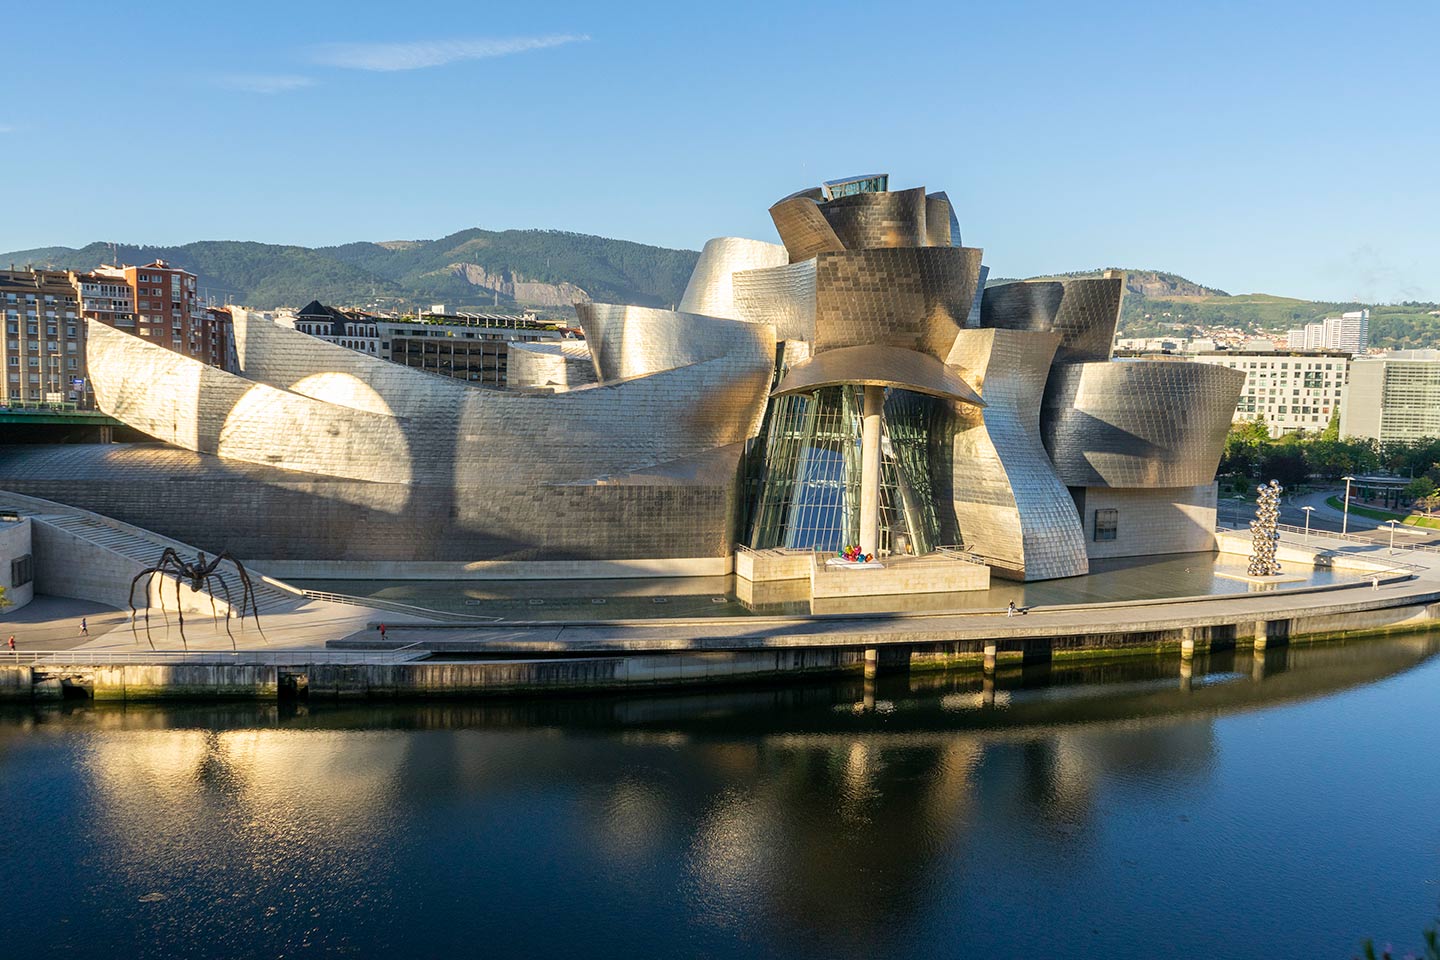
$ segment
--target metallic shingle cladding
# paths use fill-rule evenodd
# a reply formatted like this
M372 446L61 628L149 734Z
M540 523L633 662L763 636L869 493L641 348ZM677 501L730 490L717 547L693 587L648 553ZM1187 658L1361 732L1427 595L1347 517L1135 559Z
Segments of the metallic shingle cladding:
M1120 277L1070 279L1062 281L1064 293L1054 320L1054 328L1062 337L1055 363L1071 363L1110 360L1124 289L1124 280Z
M704 361L725 358L737 363L748 361L758 369L770 370L773 366L775 335L768 325L638 306L580 302L575 309L602 382L643 376Z
M816 283L816 259L812 258L787 265L739 272L732 277L735 309L740 318L754 323L769 323L775 327L777 339L788 343L799 341L812 342L815 338Z
M732 275L736 272L789 264L788 252L783 245L731 237L709 239L702 250L678 307L683 312L738 320L743 316L737 311L732 284Z
M931 240L931 245L963 246L961 230L956 210L945 191L937 191L927 195L926 221L927 235ZM936 219L942 217L948 222L947 244L939 244L935 242L942 235L936 226ZM943 203L943 209L938 205Z
M1171 361L1128 360L1055 366L1049 380L1042 412L1042 437L1060 478L1071 487L1188 487L1212 482L1244 379L1243 372L1213 365Z
M927 395L978 404L983 403L975 390L961 378L953 368L931 356L907 349L876 344L864 344L827 350L790 367L781 383L772 392L772 396L796 393L810 393L828 386L859 385L893 387Z
M556 341L512 342L509 346L506 380L506 388L538 388L569 389L598 382L593 360L586 341Z
M926 223L926 197L924 187L906 190L880 193L859 193L833 199L819 205L819 212L830 225L844 249L854 251L882 248L911 248L925 246L927 242Z
M1051 332L1064 294L1063 285L1056 281L1020 281L985 287L982 297L980 327L1041 332Z
M1062 334L1062 341L1056 356L1056 364L1109 360L1124 288L1124 280L1118 276L1061 280L1018 281L985 288L981 306L981 326L1015 330L1052 331Z
M960 331L948 360L966 381L976 386L986 404L985 408L952 404L953 432L948 461L936 464L937 496L954 510L952 535L958 535L969 549L990 559L997 569L1025 580L1081 575L1089 570L1084 532L1072 498L1052 467L1039 437L1039 404L1059 337L1052 333L988 329Z
M770 208L769 212L792 262L797 262L811 258L822 252L833 252L844 251L845 247L821 212L816 200L802 195L781 200Z
M400 483L567 482L623 473L700 454L746 440L756 432L772 372L774 344L770 329L731 321L713 321L748 330L748 351L642 376L550 394L528 395L473 387L339 348L319 352L316 339L262 320L249 319L246 370L255 380L229 375L100 324L92 324L91 367L101 408L146 432L192 450L324 476ZM404 416L389 416L298 395L289 388L322 380L332 394L342 388L404 410Z
M856 193L824 202L810 189L770 209L784 246L726 237L707 242L677 312L603 303L578 305L586 343L512 346L509 373L514 392L483 389L334 346L272 323L237 315L235 334L242 376L227 374L103 325L90 324L89 363L101 408L176 446L53 450L0 449L0 486L62 498L209 548L278 559L594 559L725 555L736 531L740 453L758 431L774 372L777 338L791 372L782 390L877 383L946 400L896 393L911 414L907 497L923 491L923 513L1009 574L1034 580L1085 573L1088 553L1152 552L1200 542L1216 465L1244 373L1211 365L1107 361L1124 286L1119 277L1013 283L984 290L980 250L960 246L959 222L948 196L916 190ZM1130 542L1089 543L1077 502L1085 509L1118 509ZM184 504L153 495L154 483L180 477L189 483ZM977 392L987 407L947 399ZM251 517L243 531L224 520Z
M922 247L912 248L876 249L821 254L817 258L817 279L815 352L837 347L877 343L917 350L943 360L969 315L977 282L982 251L973 248Z

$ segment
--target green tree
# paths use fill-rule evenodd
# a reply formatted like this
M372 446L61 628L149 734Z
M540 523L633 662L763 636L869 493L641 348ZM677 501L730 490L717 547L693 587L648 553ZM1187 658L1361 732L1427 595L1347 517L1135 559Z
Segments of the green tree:
M1422 475L1410 481L1403 490L1404 496L1412 502L1418 502L1433 496L1437 490L1435 482L1428 477Z

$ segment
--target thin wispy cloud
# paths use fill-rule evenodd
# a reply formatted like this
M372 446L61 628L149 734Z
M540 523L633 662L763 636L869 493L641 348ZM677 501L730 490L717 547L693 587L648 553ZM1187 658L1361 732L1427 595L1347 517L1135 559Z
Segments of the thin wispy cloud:
M14 132L15 128L12 126L5 124L0 124L0 134L6 134Z
M287 92L312 86L315 82L312 78L300 75L282 74L240 74L217 77L216 82L224 88L241 92L271 95Z
M571 34L558 34L530 37L486 38L390 43L329 43L312 48L311 55L314 62L328 66L382 72L403 71L439 66L455 62L499 57L586 41L590 39L587 35Z

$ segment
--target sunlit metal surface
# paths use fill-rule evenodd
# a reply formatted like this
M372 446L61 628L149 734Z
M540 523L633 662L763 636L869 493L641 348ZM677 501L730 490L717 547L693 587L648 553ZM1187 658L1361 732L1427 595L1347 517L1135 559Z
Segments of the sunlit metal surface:
M732 283L732 275L737 272L789 264L789 256L784 245L730 237L707 240L677 308L683 312L723 318L740 319L743 315L737 310Z
M837 347L872 343L916 349L942 360L948 353L958 332L966 325L978 279L982 250L941 246L861 250L817 256L816 319L815 348L817 353Z
M1057 365L1049 379L1042 414L1042 437L1060 478L1069 486L1150 487L1185 487L1212 482L1245 376L1244 372L1214 365L1172 361L1132 361Z
M850 384L894 387L932 396L947 398L970 404L983 405L981 398L953 369L930 356L911 350L877 344L837 348L825 351L791 367L772 395L776 396L817 390L823 387Z
M948 472L937 466L937 481L946 483L942 505L952 507L955 526L951 532L964 540L966 548L989 559L994 567L1025 580L1080 575L1089 570L1084 533L1074 502L1052 467L1040 438L1039 411L1052 356L1060 339L1055 333L988 329L961 331L948 360L967 381L974 383L986 405L982 408L955 404L952 449Z
M780 201L770 208L769 212L792 262L802 261L823 252L838 252L846 249L814 200L807 196L796 196Z

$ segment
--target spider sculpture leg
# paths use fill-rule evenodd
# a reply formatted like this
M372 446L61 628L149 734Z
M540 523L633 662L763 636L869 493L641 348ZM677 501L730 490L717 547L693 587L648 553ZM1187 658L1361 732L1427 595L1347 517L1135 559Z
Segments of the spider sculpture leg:
M233 608L233 597L227 581L222 574L216 572L210 575L212 579L217 580L224 591L226 600L228 606L225 627L226 625L227 634L232 642L232 649L238 649L229 622ZM213 592L212 595L212 605L213 603Z
M176 586L175 588L177 605L177 615L179 626L179 631L184 649L188 652L188 641L185 636L184 631L183 608L183 601L181 592L182 586L181 580L177 577L175 582Z
M242 626L245 606L247 602L256 626L262 638L268 642L260 623L257 604L252 581L242 564L228 553L222 554L235 566L243 587L242 602Z
M148 577L146 585L146 595L145 622L148 640L152 650L154 649L153 638L150 633L149 620L149 603L150 587L156 573L160 572L158 567L150 567L142 571L133 578L130 589L129 601L132 614L131 621L132 634L138 644L138 632L135 623L138 611L134 603L134 591L140 580Z

